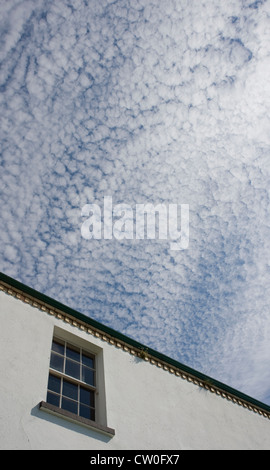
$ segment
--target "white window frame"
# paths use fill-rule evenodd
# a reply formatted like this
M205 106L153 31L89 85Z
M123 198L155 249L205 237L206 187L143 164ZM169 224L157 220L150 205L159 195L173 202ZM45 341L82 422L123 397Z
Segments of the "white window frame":
M93 398L93 403L87 407L93 416L86 418L96 421L95 412L96 414L96 381L95 377L96 373L95 367L96 359L95 355L72 343L66 341L54 335L52 342L60 344L64 350L63 354L56 351L52 348L51 351L51 358L53 354L63 360L63 368L61 371L50 364L49 373L49 377L52 376L60 380L60 388L59 392L55 392L48 388L47 393L47 402L48 400L48 394L59 398L59 408L65 409L62 404L66 397L70 403L76 405L77 410L75 414L76 416L80 416L79 412L80 410L80 404L79 397L81 388L91 393ZM89 355L93 363L93 367L89 367L89 371L93 372L93 383L91 384L83 380L82 375L82 355ZM63 392L63 387L64 383L68 383L77 387L77 400L65 396ZM67 373L65 369L66 363L68 360L79 366L79 377L76 377ZM68 348L76 351L79 355L79 361L74 361L68 357L67 352Z
M89 354L94 356L95 360L95 387L91 387L95 392L95 421L86 419L49 404L45 401L40 403L40 409L56 414L70 420L99 431L112 437L115 433L114 429L108 427L107 424L106 401L104 372L103 349L95 344L83 338L57 326L55 326L51 340L56 339L63 341L83 350ZM74 378L63 373L59 373L54 369L48 368L48 379L50 373L61 376L72 382L77 381ZM78 381L82 386L86 386L84 382ZM49 364L50 362L51 350L50 349L49 358Z

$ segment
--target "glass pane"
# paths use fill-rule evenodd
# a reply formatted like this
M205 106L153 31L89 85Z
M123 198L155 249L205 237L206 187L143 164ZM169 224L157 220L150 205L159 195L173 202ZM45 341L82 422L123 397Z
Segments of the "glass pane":
M95 386L95 374L93 370L88 368L89 367L83 366L82 367L82 381L90 385Z
M60 396L50 392L48 392L47 395L47 402L55 406L59 407L59 402Z
M60 394L61 380L60 378L53 376L55 375L50 374L49 376L48 387L49 390L56 392Z
M62 372L63 370L64 358L53 352L51 354L50 367L54 369Z
M86 389L82 387L80 387L80 403L90 406L94 407L94 392Z
M85 405L80 405L80 409L79 414L80 416L94 421L95 419L95 410L94 410L90 408Z
M67 357L76 361L80 362L80 351L74 347L69 345L67 345L66 350L66 355Z
M62 408L73 413L77 414L78 407L78 403L67 398L63 397L62 398Z
M52 350L59 353L59 354L64 355L64 344L62 344L59 342L54 340L52 344Z
M80 364L69 359L66 359L66 363L65 372L66 374L78 379L80 379Z
M87 366L93 369L94 367L94 358L89 356L84 353L82 355L82 363Z
M78 399L78 385L71 383L65 380L63 380L63 395L67 397L71 398L77 401Z

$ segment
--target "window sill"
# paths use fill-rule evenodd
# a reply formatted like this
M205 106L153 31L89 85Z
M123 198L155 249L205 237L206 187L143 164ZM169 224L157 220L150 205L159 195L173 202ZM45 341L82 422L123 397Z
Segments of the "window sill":
M94 421L78 416L70 412L63 409L59 408L44 401L41 401L39 405L40 409L47 412L61 417L78 424L106 435L112 438L115 434L115 430L113 429L99 424Z

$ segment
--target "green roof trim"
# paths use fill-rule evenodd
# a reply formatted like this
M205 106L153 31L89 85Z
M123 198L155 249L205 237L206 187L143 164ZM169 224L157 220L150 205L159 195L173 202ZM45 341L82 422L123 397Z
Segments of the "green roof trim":
M83 322L96 329L109 335L114 338L140 350L146 350L149 355L174 367L210 385L215 387L257 407L270 413L270 406L251 397L227 385L189 367L155 350L150 348L139 342L81 313L26 285L12 278L5 274L0 272L0 281L44 303L73 317L78 320Z

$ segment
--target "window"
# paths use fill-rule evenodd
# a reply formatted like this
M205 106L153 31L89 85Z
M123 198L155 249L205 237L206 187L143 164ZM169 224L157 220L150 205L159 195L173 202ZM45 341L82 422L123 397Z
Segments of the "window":
M107 420L103 348L94 342L92 343L55 325L50 354L49 375L47 385L47 396L46 401L39 402L39 409L65 420L87 428L111 438L115 435L115 430L107 426Z
M52 344L47 395L47 403L72 413L77 416L95 421L96 417L96 406L95 402L96 388L95 356L81 348L60 339L54 338Z

